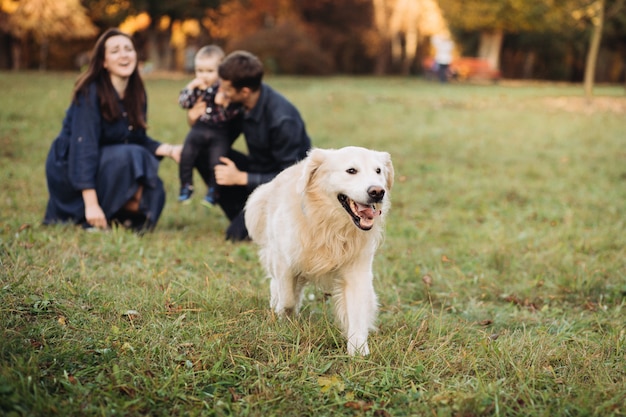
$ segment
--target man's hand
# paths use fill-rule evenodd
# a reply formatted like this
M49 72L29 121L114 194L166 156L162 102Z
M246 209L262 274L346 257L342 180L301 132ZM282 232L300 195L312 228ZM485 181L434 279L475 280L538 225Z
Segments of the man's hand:
M243 186L247 185L248 179L247 172L240 171L236 166L233 161L226 157L220 157L221 165L215 165L215 178L218 185L231 186L235 185L239 185Z
M227 108L230 103L230 102L226 97L221 90L218 90L218 91L215 96L215 100L214 100L216 104L225 108Z
M204 100L198 100L194 105L194 106L187 111L187 119L189 126L193 126L198 119L206 112L207 104Z

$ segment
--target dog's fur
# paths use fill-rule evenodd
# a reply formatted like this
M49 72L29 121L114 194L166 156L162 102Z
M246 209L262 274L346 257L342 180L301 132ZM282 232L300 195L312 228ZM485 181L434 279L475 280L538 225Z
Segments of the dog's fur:
M245 210L245 221L250 237L260 246L259 257L271 280L271 307L279 314L298 314L304 286L309 281L332 293L336 321L347 339L348 354L369 354L367 339L369 330L374 328L377 308L377 299L373 286L372 264L376 249L382 241L384 218L390 207L389 192L393 184L394 172L390 154L357 147L346 147L338 150L313 148L304 160L286 169L270 182L259 186L248 199Z

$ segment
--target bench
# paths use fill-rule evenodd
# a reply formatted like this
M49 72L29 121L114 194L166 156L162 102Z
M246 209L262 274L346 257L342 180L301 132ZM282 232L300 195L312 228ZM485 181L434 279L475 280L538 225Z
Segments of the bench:
M449 68L450 78L461 81L480 80L484 80L496 82L501 78L501 74L499 70L494 69L488 61L484 58L466 57L459 57L454 59ZM432 79L436 78L436 68L433 57L425 57L422 62L423 69L425 74L428 79Z
M461 57L454 59L450 66L451 71L458 80L487 80L496 82L501 78L501 74L499 70L493 68L487 60L482 58L464 57Z

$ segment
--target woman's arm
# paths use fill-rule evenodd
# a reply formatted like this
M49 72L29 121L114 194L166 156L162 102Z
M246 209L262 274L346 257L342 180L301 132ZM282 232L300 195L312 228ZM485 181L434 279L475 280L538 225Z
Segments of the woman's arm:
M68 161L68 178L74 189L79 190L95 188L100 152L99 148L102 126L102 116L100 112L95 83L87 87L87 94L79 93L68 110L68 115L71 119L70 126Z
M108 226L106 217L104 213L99 204L97 195L95 189L82 189L82 195L85 207L85 216L87 223L91 226L96 227L102 229L106 229Z

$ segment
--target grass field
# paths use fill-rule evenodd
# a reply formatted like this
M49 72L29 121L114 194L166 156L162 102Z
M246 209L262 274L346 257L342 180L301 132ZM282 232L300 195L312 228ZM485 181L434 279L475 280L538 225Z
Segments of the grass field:
M370 336L370 357L347 358L345 343L332 320L332 309L321 291L310 287L299 319L279 321L269 309L269 288L252 243L231 244L222 239L227 222L221 212L200 207L198 195L191 206L178 206L177 166L170 160L162 162L160 173L167 187L167 203L156 231L143 237L121 230L90 234L72 226L45 227L40 224L47 199L44 164L49 145L58 132L76 74L0 73L0 373L0 415L14 416L625 416L626 406L626 98L623 87L597 87L592 105L583 102L581 85L442 85L413 78L270 78L266 80L299 106L316 147L358 145L391 152L396 172L386 239L375 260L375 286L380 300L379 331ZM188 129L176 101L186 77L148 77L150 135L159 140L181 143Z

